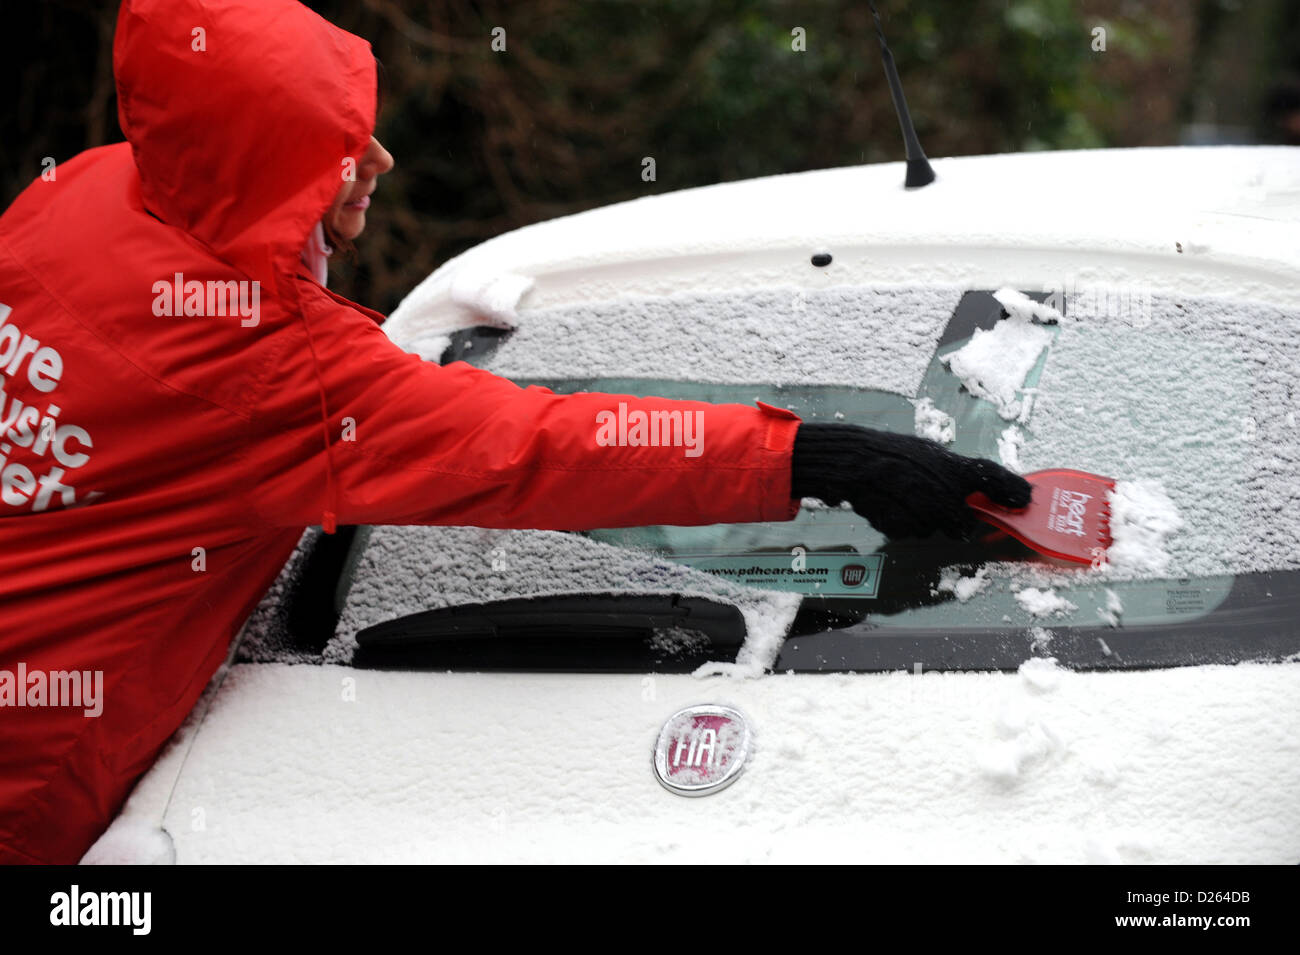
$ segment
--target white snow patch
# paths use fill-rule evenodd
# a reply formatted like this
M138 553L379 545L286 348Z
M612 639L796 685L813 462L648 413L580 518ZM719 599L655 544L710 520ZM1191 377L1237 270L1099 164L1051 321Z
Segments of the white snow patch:
M1045 650L1049 647L1054 635L1052 631L1046 628L1040 627L1030 627L1028 633L1031 639L1031 648L1036 652Z
M1110 507L1110 530L1113 541L1107 551L1107 561L1113 571L1119 573L1133 573L1145 576L1159 576L1165 572L1170 562L1170 556L1165 545L1166 539L1182 527L1183 522L1176 507L1159 481L1120 480L1108 495Z
M480 275L463 271L456 274L450 286L450 298L453 303L471 314L481 322L503 329L512 329L518 325L517 307L522 298L533 287L533 278L509 272Z
M79 864L88 865L175 865L176 857L175 846L169 834L155 823L123 814L116 819L82 857Z
M762 607L747 603L739 606L745 620L747 632L746 638L734 662L712 662L701 665L692 674L701 679L709 676L722 675L737 678L759 678L774 664L786 635L802 601L802 596L795 593L768 592L769 598Z
M977 754L976 763L983 775L998 782L1011 783L1019 780L1026 771L1047 759L1062 748L1063 741L1050 725L1031 713L1020 700L1014 700L1004 703L993 723L999 741L986 746Z
M1072 748L1072 754L1078 758L1083 767L1083 779L1095 785L1115 786L1122 776L1120 769L1113 756L1109 751L1094 744L1082 744Z
M953 417L935 406L931 398L923 397L913 402L915 407L915 434L945 444L951 443L956 437L955 421Z
M1097 865L1121 865L1127 862L1142 862L1151 854L1152 846L1149 837L1139 831L1131 833L1106 833L1089 836L1085 841L1085 859L1088 864ZM1126 858L1126 854L1137 857L1132 859Z
M1016 593L1016 599L1025 610L1034 616L1045 616L1049 615L1064 616L1077 610L1077 605L1059 595L1052 589L1041 590L1035 587L1024 587Z
M946 568L942 571L940 580L935 591L953 593L960 602L965 602L978 593L986 589L992 581L988 577L987 567L980 567L971 577L962 576L956 568Z
M423 283L403 300L382 327L388 337L403 349L430 361L438 361L450 343L450 335L456 331L481 324L509 330L518 325L517 307L520 300L532 288L533 280L529 277L509 272L484 272L465 271L457 273L449 288L450 308L440 307Z
M1004 430L998 439L997 445L999 457L1003 466L1017 473L1023 473L1023 467L1020 461L1019 453L1025 442L1024 435L1018 427L1013 424Z
M1003 287L992 294L1010 317L1026 321L1035 321L1046 324L1063 322L1063 316L1059 310L1047 304L1035 301L1016 289L1009 287Z
M1085 844L1086 862L1091 865L1123 865L1123 859L1115 842L1107 837L1089 837Z
M437 363L451 344L451 338L450 333L441 333L430 331L426 331L398 343L405 351L415 354L425 360ZM471 327L473 323L469 322L460 327Z
M1120 620L1123 610L1122 600L1113 589L1107 588L1105 592L1106 598L1106 607L1097 608L1097 615L1112 628L1120 627ZM1108 648L1105 655L1110 655Z
M1034 321L1040 314L1044 321L1059 321L1061 317L1054 309L1034 303L1020 293L1010 289L1001 289L995 295L1010 315L998 322L992 330L976 329L968 343L940 359L959 378L970 393L993 403L1001 417L1008 420L1016 419L1023 411L1019 392L1042 352L1052 342L1053 334Z
M1021 410L1015 421L1021 425L1027 423L1031 415L1038 389L1022 389Z
M1056 689L1060 684L1063 672L1058 665L1055 658L1034 657L1023 662L1019 668L1018 672L1023 682L1032 689L1041 692L1050 692Z

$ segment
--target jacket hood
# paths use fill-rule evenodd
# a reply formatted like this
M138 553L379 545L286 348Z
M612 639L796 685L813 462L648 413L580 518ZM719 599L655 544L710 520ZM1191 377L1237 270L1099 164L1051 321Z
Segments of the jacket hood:
M145 206L165 223L189 232L225 260L251 274L298 256L313 228L333 202L349 164L364 152L374 127L376 103L375 63L369 43L331 24L295 0L123 0L113 47L120 125L133 150Z

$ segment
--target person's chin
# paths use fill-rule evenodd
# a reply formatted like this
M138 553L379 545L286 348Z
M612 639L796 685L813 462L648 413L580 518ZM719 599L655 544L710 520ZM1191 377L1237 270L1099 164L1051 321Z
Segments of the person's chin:
M364 231L366 220L364 211L344 210L338 215L336 234L349 241L354 240Z

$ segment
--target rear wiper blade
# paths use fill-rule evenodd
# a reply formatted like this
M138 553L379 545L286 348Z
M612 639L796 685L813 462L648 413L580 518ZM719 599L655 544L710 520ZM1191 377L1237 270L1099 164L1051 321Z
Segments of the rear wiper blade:
M572 593L529 598L516 598L439 608L372 625L356 634L360 646L455 639L524 636L539 638L561 638L574 635L643 636L654 631L677 627L706 633L718 646L740 646L747 632L738 607L706 598L673 594L606 594Z
M747 636L744 620L737 606L708 598L675 594L607 594L573 593L529 598L515 598L435 609L379 623L358 632L354 667L404 666L487 669L621 672L663 664L687 670L720 652L737 650ZM677 629L702 634L708 640L678 648L654 644L655 633Z

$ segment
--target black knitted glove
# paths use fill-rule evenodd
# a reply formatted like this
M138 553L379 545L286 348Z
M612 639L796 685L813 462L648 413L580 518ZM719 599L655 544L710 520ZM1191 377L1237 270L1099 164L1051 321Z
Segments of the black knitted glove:
M792 459L792 498L813 497L833 506L847 501L853 509L889 538L926 537L939 530L950 538L970 540L978 530L979 519L966 503L967 495L980 490L996 503L1011 508L1024 508L1030 501L1032 486L1023 478L989 460L965 457L949 451L935 441L845 424L802 424L797 430Z

